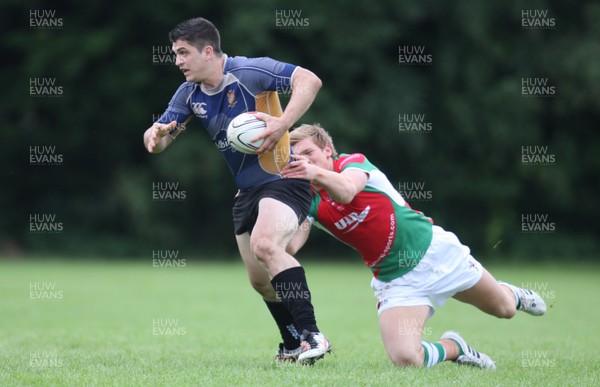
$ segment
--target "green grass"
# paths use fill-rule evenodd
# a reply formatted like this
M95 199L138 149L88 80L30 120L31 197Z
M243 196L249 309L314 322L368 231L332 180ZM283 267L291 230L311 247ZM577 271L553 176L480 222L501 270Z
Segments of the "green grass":
M117 385L121 386L248 385L264 386L303 385L347 386L362 385L533 385L590 386L600 384L600 340L598 307L600 266L491 267L490 271L498 278L517 284L528 282L546 288L551 308L546 316L537 318L519 313L513 320L501 320L485 315L474 308L451 300L430 320L425 331L426 339L435 340L447 329L457 330L476 348L488 354L496 361L498 370L492 372L462 367L446 362L431 369L398 369L389 363L380 339L373 295L369 286L370 272L358 262L351 264L321 264L313 260L305 263L320 328L332 340L335 354L311 367L294 365L276 366L272 361L278 341L277 331L263 303L250 287L242 264L189 263L185 268L153 268L150 262L109 262L37 261L0 261L0 385ZM54 299L31 299L30 287L33 282L54 286ZM170 335L161 335L152 327L158 318L177 325Z

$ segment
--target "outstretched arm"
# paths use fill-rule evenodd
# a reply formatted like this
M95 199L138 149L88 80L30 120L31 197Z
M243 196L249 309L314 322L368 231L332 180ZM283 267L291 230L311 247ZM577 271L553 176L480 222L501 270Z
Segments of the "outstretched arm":
M172 142L172 138L168 136L169 131L173 129L177 125L177 121L173 121L167 124L154 123L151 127L147 129L143 136L145 148L147 149L149 153L157 153L161 152Z

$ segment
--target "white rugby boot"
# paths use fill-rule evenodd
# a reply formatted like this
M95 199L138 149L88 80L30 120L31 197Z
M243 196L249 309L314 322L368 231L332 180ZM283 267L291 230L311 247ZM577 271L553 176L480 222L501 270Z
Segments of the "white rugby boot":
M454 340L463 352L454 362L465 365L486 369L495 370L496 368L494 361L486 354L479 352L468 346L466 342L457 332L451 331L447 331L441 336L440 340Z
M297 361L303 365L311 365L318 360L323 358L325 354L331 352L331 344L321 332L310 332L307 330L303 330L301 337L301 346L303 350L299 355Z
M499 281L498 283L505 286L509 287L520 301L520 305L517 309L525 312L532 315L536 316L540 316L546 313L547 308L545 302L538 293L532 290L524 288L520 288L513 285L505 282Z

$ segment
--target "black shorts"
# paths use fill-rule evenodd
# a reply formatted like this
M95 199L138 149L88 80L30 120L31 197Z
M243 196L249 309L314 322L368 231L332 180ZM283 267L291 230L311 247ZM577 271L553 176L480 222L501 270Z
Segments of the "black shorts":
M251 232L256 222L258 215L259 201L264 198L271 198L279 201L287 205L294 210L298 218L299 225L305 220L310 208L312 197L309 181L300 179L281 179L270 182L248 191L242 191L234 198L233 217L235 235L240 235L246 232Z

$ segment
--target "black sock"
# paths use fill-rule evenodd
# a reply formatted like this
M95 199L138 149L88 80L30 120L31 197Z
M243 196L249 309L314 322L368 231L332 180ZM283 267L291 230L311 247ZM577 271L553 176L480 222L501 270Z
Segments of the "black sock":
M310 293L307 283L303 267L294 267L289 269L284 270L273 277L271 283L276 293L294 320L294 324L300 333L305 329L311 332L318 332Z
M294 321L292 316L283 304L282 302L273 302L264 300L278 327L286 349L291 350L298 348L300 345L299 333L294 325Z

